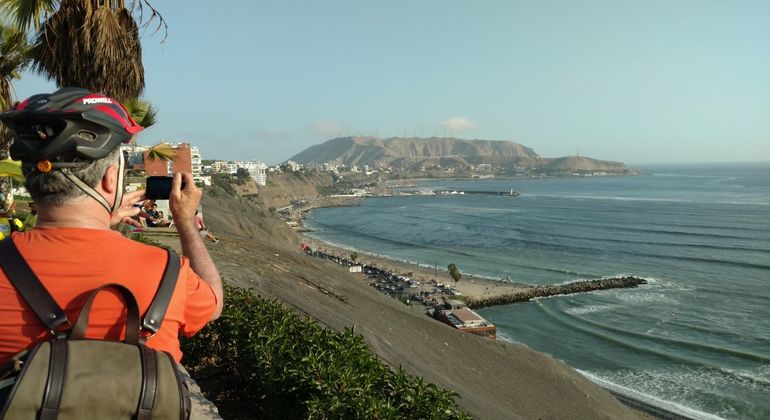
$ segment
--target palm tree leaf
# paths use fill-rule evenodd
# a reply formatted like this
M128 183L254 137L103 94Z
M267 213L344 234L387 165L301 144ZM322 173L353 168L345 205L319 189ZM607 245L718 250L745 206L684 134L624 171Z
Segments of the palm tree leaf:
M139 97L144 87L144 71L141 60L141 49L137 25L127 8L116 9L91 3L95 0L62 0L59 10L47 20L36 40L32 54L34 58L34 68L38 73L46 76L61 86L78 86L113 97L122 102L127 99Z
M0 25L0 110L4 110L10 108L13 103L13 98L12 81L18 78L21 70L26 67L30 60L29 55L30 46L24 33L16 29ZM4 124L0 123L0 159L4 159L8 154L8 147L13 138L13 134Z
M151 127L152 125L156 124L158 111L151 102L145 99L138 98L136 99L130 99L123 102L123 104L130 116L140 125L145 128Z
M43 20L53 13L58 5L59 0L0 0L0 14L10 17L18 29L24 31L31 27L35 30L39 30Z
M21 167L21 162L8 159L3 159L5 160L0 160L0 177L10 177L16 180L24 182L24 178Z
M150 160L154 160L169 161L174 160L175 152L171 145L167 143L160 143L147 150L146 154L146 158Z

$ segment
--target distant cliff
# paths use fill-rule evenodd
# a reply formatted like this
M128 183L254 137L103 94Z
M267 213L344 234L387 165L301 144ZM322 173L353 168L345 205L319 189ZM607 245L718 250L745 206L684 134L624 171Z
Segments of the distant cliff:
M288 159L305 165L318 166L327 163L350 166L360 166L367 165L374 168L397 168L419 172L432 168L452 169L459 171L472 171L481 168L503 168L513 171L517 168L525 170L532 174L590 174L600 172L608 174L632 174L637 173L620 162L605 161L584 157L543 158L532 149L512 141L470 140L451 138L414 138L340 137L311 147Z
M295 200L308 199L320 195L319 189L330 189L334 185L334 181L331 175L327 173L304 174L302 173L289 173L285 174L270 174L268 177L268 183L264 186L256 186L256 194L260 202L262 202L265 208L285 206Z

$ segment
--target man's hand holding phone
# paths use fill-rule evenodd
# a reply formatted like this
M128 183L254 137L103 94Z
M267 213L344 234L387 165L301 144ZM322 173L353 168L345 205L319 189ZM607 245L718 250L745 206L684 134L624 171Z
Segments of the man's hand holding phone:
M194 226L194 219L195 213L198 208L202 194L202 191L196 186L191 173L175 173L171 182L171 188L169 198L169 208L173 216L174 223L181 227L185 223Z

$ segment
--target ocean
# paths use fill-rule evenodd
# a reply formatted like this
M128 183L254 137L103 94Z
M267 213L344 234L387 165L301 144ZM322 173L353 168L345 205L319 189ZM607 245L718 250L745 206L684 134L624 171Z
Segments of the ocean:
M360 207L315 209L308 223L317 238L334 244L431 266L454 263L465 273L526 283L549 284L628 274L648 279L649 284L636 289L613 290L546 298L530 302L482 309L480 313L498 326L498 338L518 343L560 359L600 384L696 418L770 419L770 163L733 164L639 166L645 175L630 177L592 177L513 180L434 180L421 182L421 187L465 191L519 191L518 197L484 195L418 196L365 199Z

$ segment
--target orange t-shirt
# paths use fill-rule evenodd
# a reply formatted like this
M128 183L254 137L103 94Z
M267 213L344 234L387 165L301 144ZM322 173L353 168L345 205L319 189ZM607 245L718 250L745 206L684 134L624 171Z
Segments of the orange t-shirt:
M65 311L70 322L74 325L90 291L106 283L118 283L128 288L135 295L142 315L147 310L156 292L167 262L166 251L130 240L113 231L81 228L49 228L39 227L29 232L13 234L12 239L34 272L55 300ZM146 341L149 347L168 352L179 362L182 357L178 336L180 332L190 337L201 329L210 319L217 305L213 289L193 272L187 258L182 257L179 277L163 323L156 335ZM4 272L0 269L0 365L20 351L51 337L41 322L8 280ZM97 339L122 339L125 335L125 306L118 292L106 289L97 296L91 309L86 337Z

